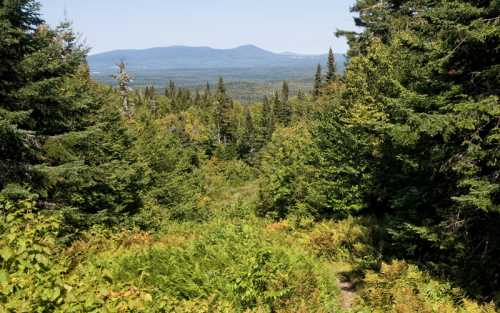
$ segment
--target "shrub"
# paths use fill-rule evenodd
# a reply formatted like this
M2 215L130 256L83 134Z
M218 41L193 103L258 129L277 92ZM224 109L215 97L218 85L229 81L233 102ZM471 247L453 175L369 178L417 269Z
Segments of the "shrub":
M167 299L186 302L211 300L231 305L232 311L261 310L268 312L284 309L292 310L304 306L310 311L327 310L335 307L336 289L333 277L319 267L313 259L288 248L273 246L270 241L264 240L258 235L257 229L247 225L239 225L223 226L219 224L200 239L193 241L181 248L172 247L167 249L160 247L129 253L120 258L112 276L115 284L131 284L141 290L152 290L154 299Z
M56 238L59 228L59 218L39 212L34 203L34 199L19 199L15 201L8 200L0 196L0 207L2 215L0 221L0 312L52 312L63 303L66 291L62 278L62 273L66 270L64 262L57 258Z
M434 279L426 273L421 271L417 266L408 264L403 261L394 261L389 264L383 263L380 272L368 271L364 280L365 285L360 294L362 298L360 312L383 312L418 313L436 312L443 313L492 313L496 312L494 304L479 305L464 298L463 293L460 289L454 288L451 284L438 281Z
M372 243L372 239L370 229L362 224L362 220L358 218L348 217L346 220L323 222L316 225L312 232L309 235L309 242L310 246L316 255L337 261L347 261L360 263L365 262L373 262L376 253Z

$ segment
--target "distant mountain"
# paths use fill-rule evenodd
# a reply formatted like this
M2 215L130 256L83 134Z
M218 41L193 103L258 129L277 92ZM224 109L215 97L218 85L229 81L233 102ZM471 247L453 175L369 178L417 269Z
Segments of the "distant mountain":
M231 49L216 49L208 47L196 47L180 46L162 47L139 50L118 50L92 55L88 57L89 64L93 72L107 73L116 71L116 64L122 60L126 62L129 69L136 71L161 70L186 69L209 69L268 68L272 67L291 68L314 68L318 63L325 64L328 55L306 55L293 53L289 52L285 53L275 53L265 50L253 45L245 45ZM346 58L342 55L336 55L338 65L341 71Z

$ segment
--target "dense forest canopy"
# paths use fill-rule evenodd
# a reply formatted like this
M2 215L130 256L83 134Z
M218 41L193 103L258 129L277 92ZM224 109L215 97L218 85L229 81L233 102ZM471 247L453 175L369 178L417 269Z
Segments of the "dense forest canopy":
M132 89L125 62L116 68L116 88L100 84L91 79L86 59L88 51L67 21L54 28L43 23L36 0L0 0L0 312L493 312L500 303L500 101L500 2L493 0L358 0L352 8L362 33L338 31L337 36L347 36L351 48L345 73L339 74L334 53L330 49L327 63L317 65L313 90L292 95L287 80L271 95L248 105L230 98L224 79L195 92L170 83L160 92L153 86Z

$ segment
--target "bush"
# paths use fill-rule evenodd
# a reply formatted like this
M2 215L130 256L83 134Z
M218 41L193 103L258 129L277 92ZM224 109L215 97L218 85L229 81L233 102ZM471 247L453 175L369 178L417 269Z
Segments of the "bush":
M317 216L324 207L324 195L318 192L317 170L314 166L316 152L312 137L307 127L303 122L291 127L277 129L262 158L261 167L262 175L260 193L260 201L257 213L263 216L267 215L279 218L283 218L289 215L304 216Z
M365 285L360 294L362 299L359 312L383 312L418 313L436 312L451 313L492 313L496 312L494 304L479 305L464 298L461 290L452 286L448 283L443 283L432 278L426 273L421 271L414 265L410 265L403 261L394 261L389 264L383 263L380 272L368 271L364 280Z
M59 227L59 218L39 212L35 206L33 199L20 199L12 201L0 196L0 208L2 214L0 224L0 312L52 312L62 304L66 293L66 289L62 279L62 275L66 268L63 260L57 257L58 249L55 242Z
M211 301L231 306L232 311L241 312L255 309L265 312L272 312L278 310L287 310L294 312L300 308L305 308L310 311L330 310L335 307L336 289L333 276L324 271L313 259L288 248L273 246L271 242L261 238L256 229L248 225L223 226L219 224L199 239L193 241L182 247L155 247L146 250L127 253L117 261L118 265L112 275L114 284L128 284L136 287L140 290L150 290L155 300L169 299L165 304L171 301Z
M375 263L377 254L372 241L371 229L363 225L363 221L358 218L349 217L345 220L324 222L317 224L313 230L309 235L309 245L316 255L324 257L336 261L344 261L369 264L368 263Z

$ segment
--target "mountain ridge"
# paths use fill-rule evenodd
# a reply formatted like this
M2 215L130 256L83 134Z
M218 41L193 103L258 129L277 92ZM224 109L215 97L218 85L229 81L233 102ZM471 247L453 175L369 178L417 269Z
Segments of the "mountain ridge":
M116 70L116 64L122 60L127 63L129 69L152 70L172 69L231 68L282 67L309 67L314 66L319 63L324 64L327 58L326 54L317 55L301 54L291 52L279 53L272 52L251 44L249 44L227 49L221 49L204 46L197 47L178 45L163 47L155 47L144 49L121 49L90 55L87 60L93 72L107 72ZM341 54L336 54L337 63L342 67L345 60L345 56Z

